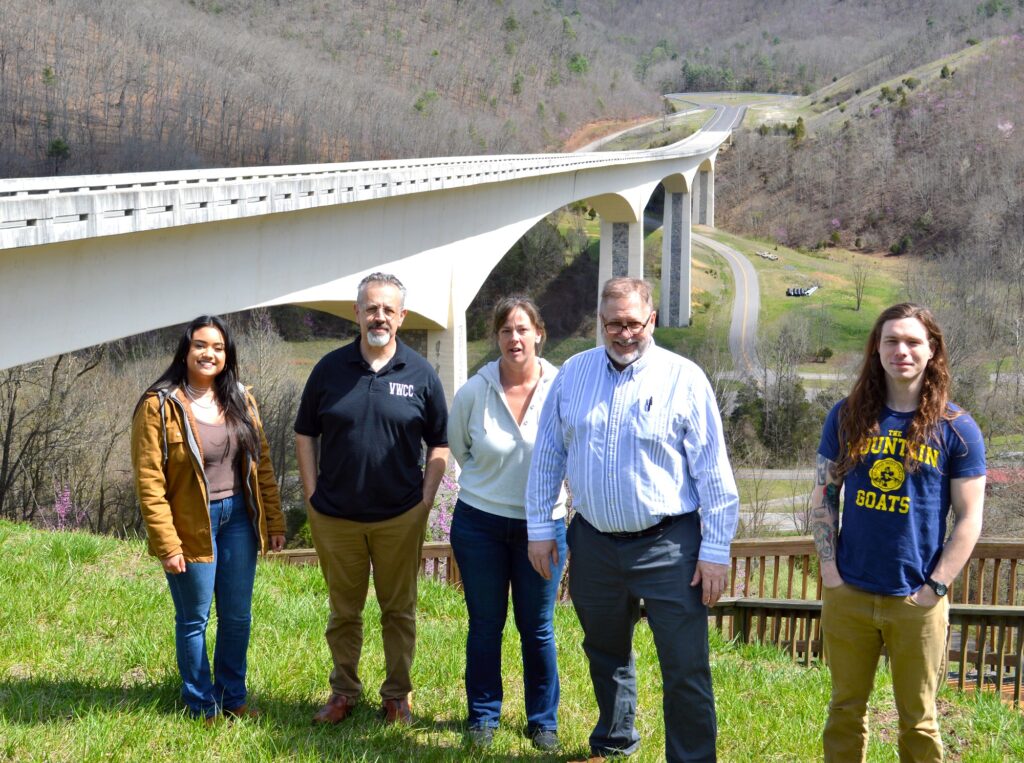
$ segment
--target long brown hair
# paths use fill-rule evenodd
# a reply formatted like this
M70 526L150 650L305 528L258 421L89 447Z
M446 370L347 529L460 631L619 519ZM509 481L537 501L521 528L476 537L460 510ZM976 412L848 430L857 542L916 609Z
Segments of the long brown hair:
M929 308L913 303L901 303L888 308L879 315L867 341L864 358L859 375L840 413L839 439L842 454L838 466L839 475L844 476L864 458L861 450L869 438L879 434L879 420L886 397L886 375L879 356L879 348L883 326L888 321L915 318L926 328L930 348L933 354L924 371L920 400L906 436L909 443L929 443L937 437L940 421L955 419L960 414L949 406L950 377L947 351L942 331ZM911 455L909 447L903 461L908 472L917 471L918 463Z

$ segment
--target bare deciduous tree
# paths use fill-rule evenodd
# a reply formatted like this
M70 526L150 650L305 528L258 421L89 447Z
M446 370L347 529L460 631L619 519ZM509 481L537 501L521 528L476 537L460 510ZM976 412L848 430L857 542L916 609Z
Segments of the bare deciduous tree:
M859 261L854 263L851 269L851 277L853 281L855 300L855 310L859 312L861 308L866 287L871 270L865 263Z

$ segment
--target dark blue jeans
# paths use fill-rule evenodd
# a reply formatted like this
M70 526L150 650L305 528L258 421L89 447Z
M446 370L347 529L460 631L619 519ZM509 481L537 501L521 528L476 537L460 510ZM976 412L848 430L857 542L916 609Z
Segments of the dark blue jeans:
M469 726L498 727L503 695L501 669L502 632L506 621L510 585L515 621L520 637L524 668L525 700L528 734L540 730L557 730L557 711L559 700L559 684L553 625L553 610L566 554L565 527L559 522L556 539L560 562L550 581L545 580L529 565L526 520L510 519L475 509L460 500L456 504L451 530L451 545L462 574L465 597L469 616L465 677Z
M176 575L166 574L175 608L175 638L177 662L182 681L182 698L190 713L202 717L214 716L220 709L234 710L246 703L246 686L247 652L250 633L252 596L257 557L257 542L242 495L238 494L225 499L211 502L210 511L214 548L214 563L186 562L186 572ZM212 682L206 646L206 631L213 597L215 596L218 622Z

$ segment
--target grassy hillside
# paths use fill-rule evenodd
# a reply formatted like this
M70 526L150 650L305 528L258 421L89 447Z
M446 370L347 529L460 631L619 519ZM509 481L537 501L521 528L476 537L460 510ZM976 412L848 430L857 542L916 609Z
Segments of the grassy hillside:
M759 335L766 335L778 330L784 322L800 322L811 333L816 347L829 346L835 354L829 365L840 366L860 359L865 340L876 317L881 310L903 298L905 293L906 261L877 255L869 257L837 248L820 251L803 251L717 231L707 231L709 235L746 255L757 271L760 290ZM854 267L865 261L869 264L861 310L856 310ZM797 298L785 296L789 286L806 287L818 284L819 290L809 297ZM756 255L760 251L767 251L778 256L779 260L769 260ZM821 371L821 366L809 370Z
M561 755L541 757L518 732L523 725L521 666L513 623L508 624L504 649L506 704L495 746L489 755L475 754L462 746L464 609L459 592L428 583L422 586L418 621L419 649L413 672L416 725L410 729L385 728L375 719L375 689L382 677L378 608L368 604L362 677L368 691L353 718L336 728L311 728L309 719L327 695L328 656L322 633L326 618L326 592L318 569L261 564L257 575L249 678L254 701L266 712L262 719L208 727L185 717L177 700L171 601L157 563L145 555L141 544L78 533L50 533L0 521L0 625L5 647L0 652L0 759L62 761L240 760L339 761L442 761L528 759L568 760L586 757L586 739L596 714L576 619L569 606L556 608L556 627L562 683ZM733 646L714 637L711 661L717 696L720 758L725 761L810 761L820 757L820 731L829 689L827 672L817 667L800 668L772 649ZM987 697L976 699L949 692L941 698L944 738L950 760L993 761L1020 759L1024 752L1024 732L1019 715ZM644 742L636 761L656 761L663 755L659 675L650 631L641 624L636 641L640 704L638 723ZM887 673L880 671L873 703L870 761L894 758L896 725Z

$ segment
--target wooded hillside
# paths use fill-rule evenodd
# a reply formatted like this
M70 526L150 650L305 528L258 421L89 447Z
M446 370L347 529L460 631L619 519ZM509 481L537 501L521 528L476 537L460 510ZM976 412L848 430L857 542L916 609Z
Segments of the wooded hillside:
M1024 37L1012 36L996 40L973 62L924 83L881 91L873 103L805 139L743 132L720 164L717 223L729 229L762 236L793 246L824 247L833 243L862 251L907 257L907 295L937 308L946 328L960 380L969 380L975 368L982 376L973 382L979 395L987 388L988 363L1005 353L1018 373L1024 363L1024 106L1017 95L1024 84ZM937 278L924 280L913 264L921 256L936 264ZM1020 402L1020 383L1014 400Z
M0 4L0 177L334 161L396 157L555 150L574 129L589 121L659 113L661 92L730 89L807 92L867 64L862 77L880 79L964 44L963 40L1015 29L1020 2L959 0L888 2L716 0L491 0L134 0L6 0Z
M6 0L0 7L0 176L354 160L371 158L535 151L558 145L573 126L598 117L629 116L658 110L657 95L632 77L632 63L618 48L607 48L583 18L565 16L549 3L523 0L502 4L432 0L428 2L227 2L152 0L125 3L120 0Z

